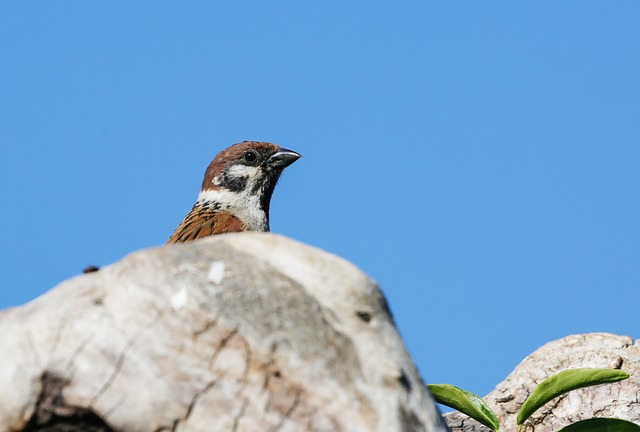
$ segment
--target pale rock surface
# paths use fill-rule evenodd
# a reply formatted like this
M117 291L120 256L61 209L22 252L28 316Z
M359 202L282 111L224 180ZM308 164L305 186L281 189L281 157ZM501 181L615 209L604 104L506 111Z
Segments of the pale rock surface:
M117 263L67 281L27 305L0 312L0 430L5 431L225 431L447 431L445 425L422 382L394 326L385 299L376 285L350 263L324 252L271 234L246 233L216 236L187 244L171 245L134 253Z
M524 423L523 432L552 432L580 420L597 417L614 417L640 424L640 346L630 338L606 333L591 333L593 334L573 335L546 344L524 359L508 377L483 399L498 416L502 431L516 431L516 415L521 405L534 388L545 379L563 370L577 368L613 368L623 370L631 375L628 379L618 382L574 390L550 402L533 415L531 419ZM444 415L451 430L460 432L489 431L489 429L459 413L455 412Z

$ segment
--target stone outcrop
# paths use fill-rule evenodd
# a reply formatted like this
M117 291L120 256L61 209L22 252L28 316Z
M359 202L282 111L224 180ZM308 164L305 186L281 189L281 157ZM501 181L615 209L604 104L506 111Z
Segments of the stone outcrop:
M0 431L66 430L107 431L446 431L445 425L422 382L396 330L384 298L377 285L346 261L291 240L268 234L246 233L216 236L188 244L170 245L135 253L112 265L68 280L27 305L0 312Z
M0 431L97 432L168 431L347 431L447 431L446 425L423 384L395 328L386 302L377 285L347 261L285 238L269 234L243 233L217 236L186 244L171 245L137 252L112 265L68 280L29 304L0 312ZM484 399L498 415L503 430L516 430L515 414L535 385L561 370L580 367L610 367L623 369L632 375L627 381L574 391L545 406L526 423L523 431L551 432L578 420L593 417L617 417L640 423L640 347L628 337L597 333L571 336L545 345L529 356ZM474 421L456 412L444 416L452 431L468 432L488 430Z

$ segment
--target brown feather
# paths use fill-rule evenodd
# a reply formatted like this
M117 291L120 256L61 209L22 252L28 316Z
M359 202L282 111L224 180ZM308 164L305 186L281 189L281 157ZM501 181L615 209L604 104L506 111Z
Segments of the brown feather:
M167 243L172 243L187 242L215 234L246 231L246 227L238 218L228 213L206 207L201 205L197 205L192 208L182 221L168 240Z

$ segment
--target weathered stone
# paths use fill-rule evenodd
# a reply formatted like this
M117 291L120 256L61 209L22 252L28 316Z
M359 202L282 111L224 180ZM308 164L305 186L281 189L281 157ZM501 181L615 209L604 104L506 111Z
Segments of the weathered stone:
M132 254L116 264L70 279L27 305L0 313L0 430L189 431L442 431L447 430L397 333L384 298L377 286L354 266L329 254L282 237L266 234L246 233L216 236L187 244L171 245Z

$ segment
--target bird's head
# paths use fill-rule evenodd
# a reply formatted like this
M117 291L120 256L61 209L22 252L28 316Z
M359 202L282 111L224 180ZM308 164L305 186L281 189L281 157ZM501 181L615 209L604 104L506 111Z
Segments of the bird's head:
M198 202L216 205L239 218L250 230L269 231L269 211L270 201L277 182L283 170L301 157L299 153L282 148L275 144L265 142L245 141L233 145L220 152L209 165L205 173Z

